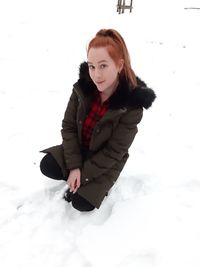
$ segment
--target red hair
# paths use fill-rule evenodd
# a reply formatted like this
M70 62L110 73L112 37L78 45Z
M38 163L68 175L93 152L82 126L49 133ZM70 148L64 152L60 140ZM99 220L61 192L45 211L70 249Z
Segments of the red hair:
M117 65L119 61L119 60L123 58L124 62L123 68L119 75L120 75L120 77L124 78L129 82L131 83L133 87L137 86L137 82L135 74L131 66L130 58L127 47L123 38L122 37L116 30L112 29L101 29L101 30L97 32L95 37L90 41L88 46L87 53L88 53L91 48L105 47L107 50L110 56Z

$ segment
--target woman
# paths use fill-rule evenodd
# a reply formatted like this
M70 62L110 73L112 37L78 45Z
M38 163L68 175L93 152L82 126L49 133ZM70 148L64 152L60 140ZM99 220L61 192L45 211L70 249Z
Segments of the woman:
M95 208L99 208L104 198L116 181L120 174L129 156L128 150L132 143L137 132L137 124L142 120L143 108L149 108L156 97L154 91L146 87L146 84L136 77L131 67L128 50L122 37L116 30L110 29L101 29L90 42L88 47L87 54L88 63L84 62L80 66L79 79L74 85L62 123L62 128L61 132L63 141L61 145L55 146L41 151L47 153L41 161L40 168L43 174L51 178L61 180L66 180L69 187L64 196L65 200L72 203L72 206L79 211L90 211Z

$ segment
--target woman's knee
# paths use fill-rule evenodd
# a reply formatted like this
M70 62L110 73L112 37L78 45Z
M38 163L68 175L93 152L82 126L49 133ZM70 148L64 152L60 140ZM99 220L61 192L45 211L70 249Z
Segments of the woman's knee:
M77 193L75 193L72 198L72 206L76 209L82 212L83 211L91 211L95 209L95 207L88 201L82 197Z
M42 159L40 163L40 168L41 172L45 175L47 174L48 166L49 165L48 162L48 154L46 154Z
M61 168L60 167L54 158L50 153L47 153L42 159L40 163L40 169L43 174L48 177L55 179L60 180L64 179Z

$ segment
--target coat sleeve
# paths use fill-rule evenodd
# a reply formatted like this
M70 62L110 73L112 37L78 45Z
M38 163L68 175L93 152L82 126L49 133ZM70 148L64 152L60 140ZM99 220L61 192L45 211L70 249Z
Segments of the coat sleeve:
M64 118L62 122L62 126L61 133L63 141L62 143L64 152L64 157L67 168L68 169L81 168L82 166L82 159L79 142L78 139L78 132L76 119L77 115L78 103L78 98L75 92L72 92L72 93L69 100L68 105L65 112Z
M104 147L84 163L82 171L82 182L89 181L98 177L105 173L109 169L113 167L116 163L121 161L124 156L127 152L133 141L138 130L137 125L141 120L143 113L143 108L137 109L126 112L121 118L118 125L114 131L111 137Z

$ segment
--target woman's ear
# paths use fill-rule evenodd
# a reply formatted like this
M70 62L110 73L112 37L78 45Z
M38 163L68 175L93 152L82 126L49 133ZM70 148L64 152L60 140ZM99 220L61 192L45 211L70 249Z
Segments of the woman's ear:
M121 59L119 61L119 74L121 72L124 66L124 61L125 60Z

